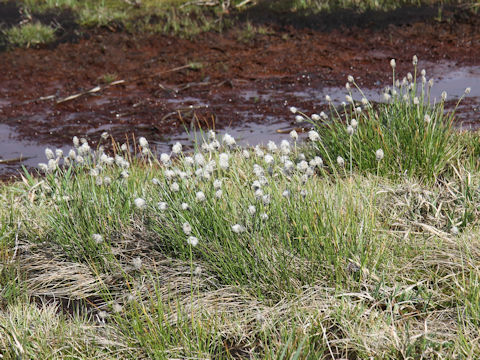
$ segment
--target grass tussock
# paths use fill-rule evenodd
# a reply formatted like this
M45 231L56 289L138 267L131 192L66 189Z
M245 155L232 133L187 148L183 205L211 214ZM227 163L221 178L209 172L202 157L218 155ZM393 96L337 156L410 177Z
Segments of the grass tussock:
M12 27L3 31L9 44L13 46L24 47L32 47L40 45L47 44L55 40L55 29L49 26L38 23L28 23L26 24Z
M480 319L479 264L480 252L479 231L480 175L476 158L476 134L459 137L450 125L455 113L444 115L443 101L430 102L428 88L416 86L415 75L403 85L394 81L386 104L372 104L368 99L352 100L338 107L331 103L330 114L309 116L292 108L300 121L311 121L312 129L306 142L299 142L295 131L290 141L242 149L229 134L202 133L203 142L192 152L184 152L181 143L174 144L171 152L158 155L144 137L130 144L117 144L105 133L96 150L84 139L74 138L74 146L68 154L46 148L47 163L38 165L45 175L24 174L23 181L0 188L0 326L5 335L0 338L0 354L7 359L22 357L63 358L67 357L136 359L205 358L228 359L375 359L424 358L429 359L478 358L480 354L478 326Z

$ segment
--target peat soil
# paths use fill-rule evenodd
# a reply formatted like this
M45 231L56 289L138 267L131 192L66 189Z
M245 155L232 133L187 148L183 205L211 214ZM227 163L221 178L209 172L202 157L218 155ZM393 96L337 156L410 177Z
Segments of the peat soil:
M353 11L312 16L272 13L266 8L260 7L238 15L232 14L238 25L222 33L207 32L188 39L173 36L132 34L115 28L80 30L73 25L64 29L61 41L42 48L4 50L0 54L0 172L17 171L21 164L31 166L45 160L42 149L47 146L67 149L73 136L85 137L95 145L103 131L107 131L118 141L123 142L127 136L144 136L162 149L178 139L185 142L189 139L184 130L200 126L228 131L241 137L244 142L257 143L298 126L288 108L293 105L308 113L319 112L328 109L324 96L329 93L338 103L344 99L344 86L347 75L352 74L360 86L372 97L377 96L383 87L391 83L390 59L395 57L400 78L412 70L412 55L419 56L419 69L425 68L428 76L436 79L435 91L439 94L444 90L458 98L467 86L472 86L472 95L463 103L460 114L464 128L474 128L480 121L480 16L460 8L444 8L439 19L438 8L409 8L387 13L371 13L356 15ZM254 30L245 31L247 20Z

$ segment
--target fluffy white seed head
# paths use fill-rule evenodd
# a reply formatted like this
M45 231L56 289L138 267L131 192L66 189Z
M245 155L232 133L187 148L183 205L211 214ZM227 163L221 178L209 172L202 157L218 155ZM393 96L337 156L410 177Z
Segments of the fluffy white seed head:
M226 133L223 138L223 140L224 144L228 146L232 146L236 144L236 142L234 138L230 135L227 133Z
M396 63L395 59L391 59L390 62L390 66L393 68L391 69L395 69L396 65Z
M344 167L345 166L345 162L343 158L340 156L338 156L337 159L337 163L340 167Z
M268 151L272 152L276 152L278 149L278 148L275 142L274 141L270 141L267 143L267 147Z
M248 208L248 212L250 215L254 215L256 213L256 209L255 206L251 205Z
M201 191L198 191L196 194L196 199L198 202L202 202L206 200L205 194Z
M180 142L176 142L172 147L172 151L174 154L178 154L182 152L182 144Z
M352 119L351 122L351 124L350 125L354 128L352 129L356 129L358 125L358 121L356 119Z
M348 135L351 136L354 134L354 130L353 126L349 125L346 130Z
M297 134L296 130L292 130L289 134L292 139L296 141L298 138L298 132Z
M425 123L427 123L427 124L431 122L431 118L429 114L425 114L424 119Z
M136 198L134 201L134 203L135 207L141 210L146 208L146 201L144 199L140 198Z
M53 159L55 158L55 154L54 153L50 148L46 148L45 151L45 155L48 160Z
M183 223L182 227L183 231L187 236L191 234L192 230L192 229L191 225L187 222Z
M352 103L353 103L353 99L352 96L348 95L345 96L347 102Z
M330 96L328 95L326 95L325 98L327 102L331 102L332 100Z
M304 117L300 115L296 115L295 117L295 121L298 123L302 123L304 121Z
M297 165L297 170L301 172L303 172L307 170L309 165L308 164L305 160L300 161Z
M220 189L215 192L215 196L217 199L221 199L223 195L223 191Z
M316 114L312 114L311 117L312 120L315 121L319 121L320 119L320 115Z
M167 164L170 162L170 155L165 153L163 153L160 155L160 159L162 163L166 165Z
M445 91L443 91L441 95L442 100L445 101L446 101L447 97L447 92Z
M264 160L266 164L272 164L274 161L274 159L272 155L268 154L266 156L265 154Z
M296 112L297 114L298 109L296 107L292 106L289 108L289 109L291 113L295 114Z
M145 137L141 137L137 140L139 141L139 145L144 148L148 148L149 144Z
M347 78L348 82L353 83L354 81L354 77L352 75L348 75Z
M319 134L315 131L314 130L310 130L308 134L309 139L312 141L318 141L320 138Z
M242 152L242 156L247 159L250 158L250 152L247 150L245 148Z
M103 242L103 236L99 234L93 234L92 237L93 241L97 244L99 244Z
M412 59L412 63L415 67L418 63L418 58L415 54Z
M468 86L465 90L465 94L468 94L466 95L470 94L471 90L470 86L469 88Z
M376 155L376 159L377 161L381 161L384 157L384 153L382 149L377 149L375 155Z
M198 244L198 238L193 236L191 236L187 239L187 243L193 247L196 247Z
M231 227L233 232L238 233L244 232L245 230L245 229L242 225L238 224L236 224Z
M58 158L62 158L63 156L63 150L61 149L56 149L55 152L55 156Z

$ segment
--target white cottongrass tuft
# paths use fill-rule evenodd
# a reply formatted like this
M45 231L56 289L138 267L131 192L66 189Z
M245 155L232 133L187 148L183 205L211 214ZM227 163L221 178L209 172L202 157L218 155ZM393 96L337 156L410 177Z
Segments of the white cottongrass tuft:
M272 164L274 161L274 159L272 155L268 154L266 154L264 158L265 163L268 164Z
M215 197L219 199L221 199L223 195L223 191L220 189L215 192Z
M308 132L308 136L311 141L318 141L320 138L319 134L315 131L314 130L311 130Z
M158 210L165 211L168 207L168 206L166 202L158 202L157 207L160 209Z
M183 202L181 205L181 209L185 211L190 209L190 207L188 203Z
M250 154L248 150L244 149L242 152L242 156L247 159L250 158Z
M312 114L311 117L312 120L315 121L319 121L321 119L320 116L321 115L316 114Z
M79 138L76 136L74 136L73 139L73 144L75 148L78 148L80 144L79 142Z
M338 156L337 159L337 163L340 167L344 167L345 165L345 160L340 156Z
M172 147L172 151L174 154L178 154L182 152L182 144L180 142L176 142Z
M425 123L427 123L427 124L431 122L431 118L429 114L425 114L424 119Z
M254 215L256 213L256 209L255 206L251 205L248 208L248 212L250 215Z
M458 235L459 231L458 227L457 226L453 226L450 230L451 234L454 235Z
M166 165L170 162L170 155L165 153L163 153L160 155L160 159L163 164Z
M326 94L325 99L327 102L331 102L332 100L330 96L328 94L327 96Z
M445 91L443 91L441 95L442 100L445 101L446 101L447 97L447 92Z
M170 186L170 189L174 192L178 192L180 189L180 187L178 183L177 182L173 182Z
M354 130L353 126L349 125L346 130L348 135L351 136L354 134Z
M109 136L108 132L104 132L101 134L101 138L104 140L107 140Z
M317 156L315 156L311 161L310 159L309 165L312 167L322 167L323 165L323 161L321 157Z
M272 152L276 152L278 149L278 148L275 142L271 141L270 140L267 144L267 147L268 151Z
M236 224L231 227L233 232L238 233L244 232L245 231L245 227L243 227L243 226L239 224Z
M45 150L45 155L48 160L53 159L55 158L55 154L54 153L51 149L47 147Z
M265 212L261 214L260 217L262 220L268 220L268 217L269 219L267 212L266 214Z
M198 238L193 236L191 236L187 239L187 243L193 247L196 247L198 244Z
M222 185L222 181L218 179L216 179L215 181L214 179L213 185L214 189L220 189Z
M145 137L140 137L139 140L139 145L144 148L148 148L149 144Z
M348 82L353 83L354 81L354 77L352 75L348 75L347 78Z
M377 161L381 161L384 157L384 153L382 149L377 149L375 155L376 155L376 159Z
M58 158L62 158L63 156L63 150L61 149L56 149L55 152L55 156Z
M184 223L183 223L182 227L183 231L185 234L186 235L190 235L192 231L192 229L191 225L187 222L186 222Z
M282 196L286 198L288 198L290 196L290 192L289 190L285 190L282 192Z
M294 114L298 112L298 109L296 107L292 106L289 108L290 112Z
M465 90L465 94L468 94L466 95L470 94L471 90L470 86L469 88L468 86Z
M297 165L297 170L301 172L303 172L307 170L309 166L309 164L304 160L300 161Z
M390 62L390 66L393 68L391 69L395 69L396 65L396 63L395 59L391 59Z
M205 194L201 191L198 191L196 194L196 199L198 202L202 202L206 200Z
M223 142L228 146L232 146L236 144L236 142L234 138L230 135L227 132L223 137Z
M205 160L204 156L200 153L196 153L194 156L195 163L199 166L203 166L205 164Z
M358 121L356 119L352 119L351 122L351 126L355 129L356 129L358 125Z
M412 59L412 63L414 67L415 66L418 64L418 58L415 54Z
M296 130L292 130L289 134L292 139L296 141L298 138L298 132L297 134Z
M95 233L97 234L93 234L92 237L93 241L97 244L99 244L103 242L103 237L102 235Z
M219 164L220 168L225 170L228 169L229 165L229 155L226 153L221 153L219 156Z
M145 209L146 207L146 201L142 198L136 198L134 201L134 203L135 207L141 210Z
M280 145L280 149L282 154L287 155L291 152L290 144L288 140L285 139L281 141Z
M348 95L346 95L345 98L347 102L352 103L353 103L353 99L352 96Z
M296 115L295 117L295 121L298 123L302 123L304 121L304 117L300 115Z

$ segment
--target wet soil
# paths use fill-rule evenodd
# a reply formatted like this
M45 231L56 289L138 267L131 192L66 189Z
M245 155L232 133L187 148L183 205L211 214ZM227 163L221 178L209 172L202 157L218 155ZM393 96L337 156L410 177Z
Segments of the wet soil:
M427 69L427 76L443 77L447 67L477 70L480 66L480 17L459 8L442 11L442 19L437 19L438 9L428 8L412 13L413 9L397 12L396 16L376 14L349 17L343 14L336 22L334 13L327 17L309 18L298 15L275 15L267 10L245 13L237 19L239 25L223 33L209 32L190 39L161 35L135 35L110 29L85 30L71 42L61 42L49 47L37 49L18 49L0 52L0 128L8 148L17 147L11 153L1 147L0 160L22 153L21 146L49 146L66 147L74 135L84 136L95 142L103 131L107 131L120 141L127 135L143 136L159 145L166 144L184 129L199 125L218 129L251 126L243 135L247 141L257 133L254 124L272 124L273 128L287 129L296 126L287 107L293 105L309 113L325 110L324 94L337 94L345 83L347 75L352 74L363 88L375 91L391 82L390 58L397 58L397 72L402 76L412 69L411 60L414 53L420 58L419 67ZM479 122L479 95L467 101L462 111L466 112L471 123ZM251 36L240 28L247 20L262 31ZM84 95L67 101L61 100L78 92ZM15 169L20 163L16 163L3 169ZM114 85L107 85L113 80L122 81ZM39 156L34 162L42 161L43 154Z

